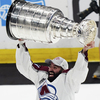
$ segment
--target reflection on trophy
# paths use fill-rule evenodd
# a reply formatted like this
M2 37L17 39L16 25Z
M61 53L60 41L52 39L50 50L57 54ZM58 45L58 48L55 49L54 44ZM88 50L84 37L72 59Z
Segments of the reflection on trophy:
M68 19L69 18L64 17L63 13L58 9L41 5L39 5L24 1L25 0L15 0L12 4L8 12L7 16L6 27L8 36L12 39L16 40L21 39L28 40L32 40L37 42L50 43L55 43L59 41L61 39L71 39L76 37L81 43L85 45L94 40L96 33L97 27L95 21L89 20L85 20L80 23L77 23Z

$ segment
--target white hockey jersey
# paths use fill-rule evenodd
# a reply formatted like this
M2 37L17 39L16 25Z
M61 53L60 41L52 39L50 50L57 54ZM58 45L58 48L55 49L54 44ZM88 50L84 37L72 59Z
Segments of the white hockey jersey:
M16 64L17 68L22 75L23 75L34 83L37 89L37 100L75 100L75 93L78 92L80 86L82 82L84 82L87 76L88 70L88 62L85 58L85 54L84 56L81 52L78 53L78 57L74 67L73 68L69 70L65 70L52 82L48 81L48 66L46 66L38 65L32 62L27 48L26 48L25 44L24 44L20 42L18 45L16 52Z

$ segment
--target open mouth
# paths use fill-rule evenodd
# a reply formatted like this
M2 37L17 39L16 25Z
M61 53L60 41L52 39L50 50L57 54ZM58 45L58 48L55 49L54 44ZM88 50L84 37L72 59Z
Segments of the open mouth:
M54 72L49 72L49 77L54 77Z
M49 77L53 77L55 75L51 74L50 73Z

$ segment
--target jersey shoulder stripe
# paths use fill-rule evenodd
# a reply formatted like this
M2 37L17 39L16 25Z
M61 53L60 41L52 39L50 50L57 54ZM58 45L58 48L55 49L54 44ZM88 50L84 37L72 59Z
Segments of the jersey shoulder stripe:
M61 73L66 73L71 69L66 69L68 70L63 70L63 72Z
M40 71L44 71L48 72L48 68L49 70L48 66L39 65L34 63L33 62L32 68L33 66L36 70Z

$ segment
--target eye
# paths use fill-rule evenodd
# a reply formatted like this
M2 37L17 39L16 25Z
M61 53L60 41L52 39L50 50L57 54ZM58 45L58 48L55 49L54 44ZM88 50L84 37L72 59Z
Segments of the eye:
M55 69L57 69L56 65L54 68Z

